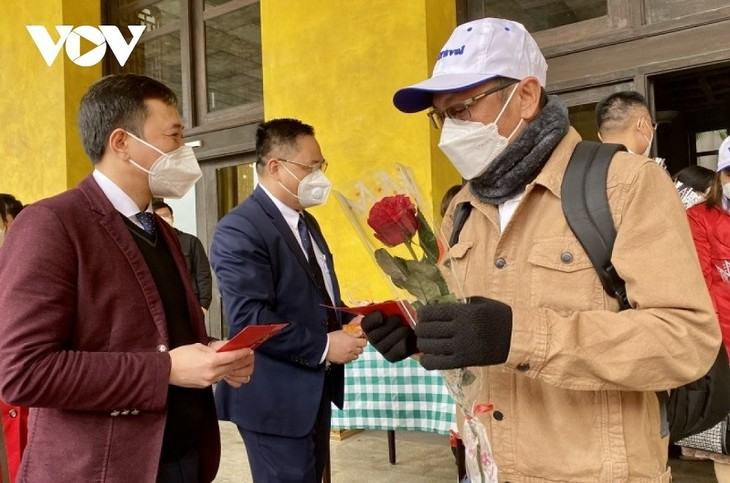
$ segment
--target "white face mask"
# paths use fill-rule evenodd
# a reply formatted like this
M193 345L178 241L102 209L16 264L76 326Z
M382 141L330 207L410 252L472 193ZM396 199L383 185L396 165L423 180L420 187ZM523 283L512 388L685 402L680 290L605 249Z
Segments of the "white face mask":
M497 123L505 111L516 91L516 84L509 97L494 121L488 124L484 124L479 122L455 120L446 117L442 129L439 147L447 156L464 179L469 180L476 178L484 172L495 158L504 150L522 123L521 119L508 138L499 134Z
M332 187L332 183L320 169L315 170L310 173L300 180L282 163L281 166L293 177L299 181L297 194L293 193L277 180L280 186L294 197L296 197L303 208L307 208L324 204L328 197Z
M202 176L198 162L192 148L184 145L168 153L163 152L154 146L128 132L131 137L161 154L159 158L152 164L148 171L130 158L130 162L139 169L149 174L149 184L152 195L156 197L171 198L182 198Z
M647 140L647 146L643 154L644 157L649 157L649 155L653 141L654 133L653 129L652 128L652 132L649 138L647 138L640 130L640 133L645 140Z

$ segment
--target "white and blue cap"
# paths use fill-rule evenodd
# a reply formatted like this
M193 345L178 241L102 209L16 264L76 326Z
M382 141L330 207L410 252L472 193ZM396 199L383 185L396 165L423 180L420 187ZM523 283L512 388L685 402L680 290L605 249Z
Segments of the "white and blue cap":
M465 90L496 77L505 77L520 80L530 77L537 78L541 86L545 87L547 64L535 40L520 23L508 20L495 18L485 18L466 23L457 27L440 52L431 77L424 81L398 90L394 95L393 102L396 108L403 112L412 113L431 107L433 94Z
M719 149L718 154L718 163L716 171L719 172L730 168L730 137L727 137L722 143Z

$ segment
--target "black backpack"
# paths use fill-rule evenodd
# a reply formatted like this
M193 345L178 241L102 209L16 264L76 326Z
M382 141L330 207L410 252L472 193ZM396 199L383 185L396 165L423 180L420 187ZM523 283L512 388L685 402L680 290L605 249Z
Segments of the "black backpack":
M581 141L576 147L568 164L562 184L561 195L562 208L569 226L589 257L598 275L604 290L612 297L617 299L621 310L630 309L623 279L617 273L611 261L611 255L616 235L616 231L609 207L606 186L608 168L615 153L626 148L621 145ZM657 393L664 416L661 436L669 435L671 443L710 428L726 418L730 410L730 367L724 345L721 344L716 360L706 375L699 379L669 392L663 391ZM450 239L450 246L455 244L472 208L471 204L467 202L458 205L454 215L454 227Z

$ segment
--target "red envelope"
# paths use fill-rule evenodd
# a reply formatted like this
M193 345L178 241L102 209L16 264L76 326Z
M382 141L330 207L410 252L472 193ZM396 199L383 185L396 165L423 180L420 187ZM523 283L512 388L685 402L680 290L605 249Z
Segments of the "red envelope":
M223 352L236 350L244 348L248 348L255 349L271 337L286 327L289 323L277 323L279 324L257 325L252 325L244 327L238 334L231 339L223 346L218 349L217 352Z
M408 301L396 300L390 300L379 303L375 303L363 306L343 307L335 307L324 305L323 306L336 310L357 315L361 315L365 316L375 311L381 311L385 317L395 315L399 315L405 325L415 324L417 320L417 314L415 309Z

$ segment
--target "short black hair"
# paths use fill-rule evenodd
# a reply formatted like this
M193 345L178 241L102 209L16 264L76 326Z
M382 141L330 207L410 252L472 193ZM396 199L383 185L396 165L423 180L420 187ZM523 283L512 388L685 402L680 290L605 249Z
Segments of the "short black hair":
M298 138L305 135L314 136L314 128L310 125L306 124L299 120L291 118L280 118L271 120L261 123L258 127L256 133L256 141L255 148L257 169L262 169L271 151L278 146L296 147Z
M172 207L168 204L163 201L159 200L155 200L152 204L152 210L155 211L165 208L169 209L171 215L175 215L174 214Z
M77 121L85 151L94 164L98 163L103 156L109 137L113 130L120 128L124 129L139 137L145 120L148 114L145 100L157 99L168 105L177 106L177 98L174 92L162 83L149 77L135 74L119 74L104 77L91 86L81 101Z
M4 193L0 193L0 222L7 223L8 219L8 214L14 218L18 215L23 208L24 207L22 203L12 195Z
M703 192L709 188L710 188L715 180L716 174L714 170L697 165L693 165L684 168L675 174L672 178L673 181L682 183L684 185L688 186L694 190L699 192Z
M596 122L598 130L601 131L605 127L610 130L615 129L619 127L623 128L630 117L632 111L638 107L642 107L648 110L648 105L644 96L638 92L634 91L622 91L611 94L596 104Z

